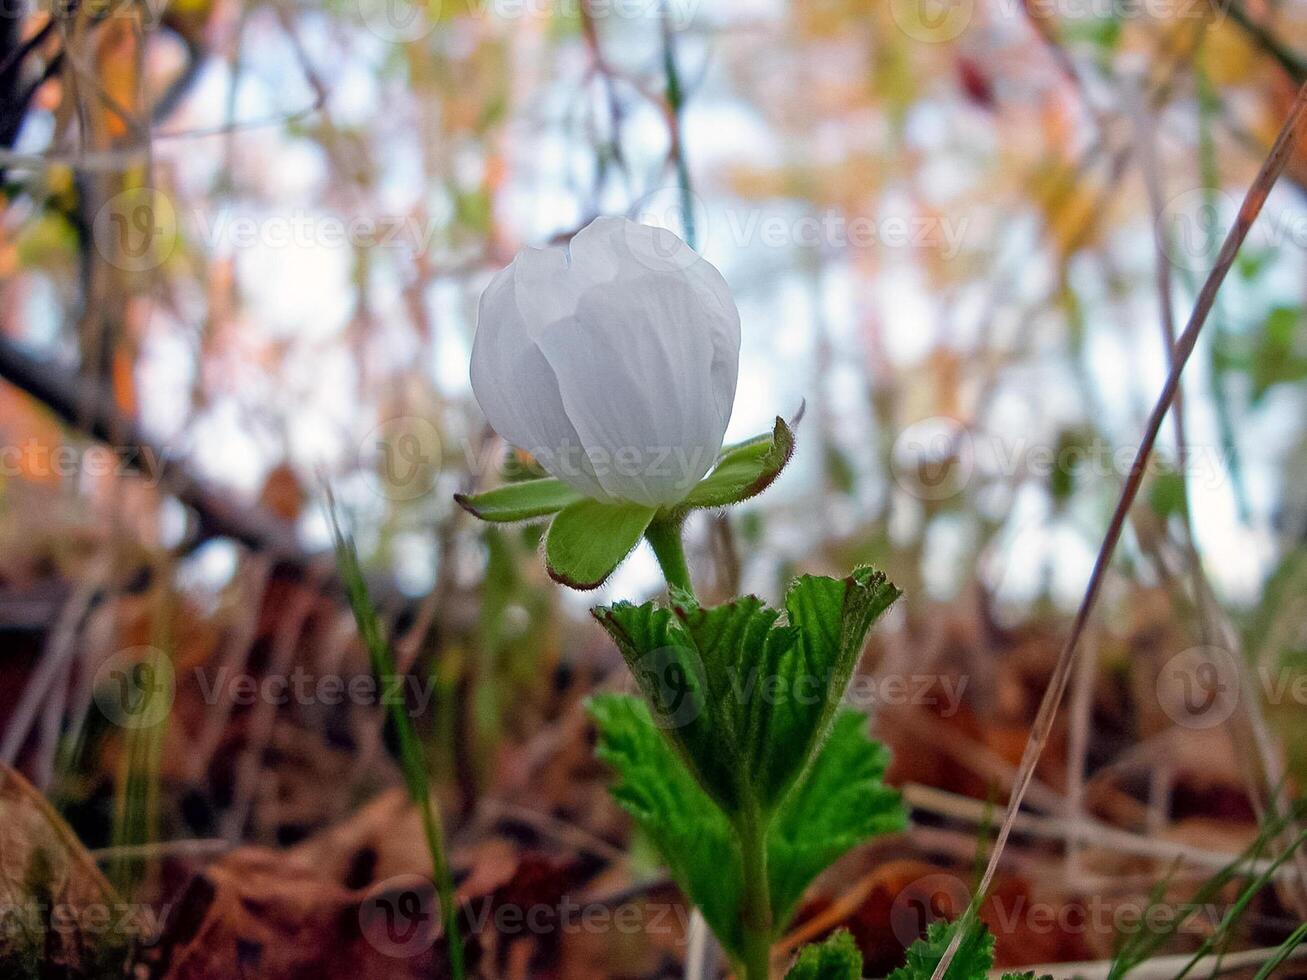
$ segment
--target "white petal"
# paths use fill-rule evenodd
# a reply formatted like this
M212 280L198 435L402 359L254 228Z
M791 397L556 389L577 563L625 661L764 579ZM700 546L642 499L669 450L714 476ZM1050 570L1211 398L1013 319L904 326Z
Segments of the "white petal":
M492 426L511 443L534 454L549 472L588 496L658 505L679 501L713 463L728 421L736 388L740 336L738 311L720 273L671 233L618 218L598 218L575 236L568 248L524 249L483 293L472 357L472 381L475 395Z
M481 296L471 359L471 379L474 395L491 426L509 443L534 455L546 470L583 494L603 500L608 498L582 449L582 443L563 406L556 376L537 345L532 341L516 301L517 263L520 259L498 273Z
M548 324L571 315L574 311L581 289L568 272L567 250L560 245L546 248L526 248L519 252L510 267L514 270L516 301L531 333Z
M714 366L714 390L719 400L718 409L729 417L735 394L741 338L738 311L729 287L717 269L670 231L617 217L598 217L574 236L569 247L572 275L579 274L592 283L657 273L684 276L695 287L709 315L704 319L711 332Z
M567 415L591 457L598 480L611 496L653 506L680 501L713 464L728 422L737 371L738 345L717 350L717 338L738 332L738 317L725 318L719 306L705 304L700 290L682 274L623 276L584 291L578 303L575 316L546 327L535 338L556 376ZM574 266L584 259L574 254Z

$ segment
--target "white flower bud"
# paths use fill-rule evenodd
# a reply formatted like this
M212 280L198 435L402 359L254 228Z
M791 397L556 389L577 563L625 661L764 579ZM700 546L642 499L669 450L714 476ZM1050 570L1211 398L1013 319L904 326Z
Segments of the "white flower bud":
M722 275L672 233L619 218L599 217L573 237L569 247L525 249L491 281L481 298L471 364L472 389L489 422L509 443L532 454L550 474L593 499L661 506L681 501L715 462L730 417L737 383L740 330L738 311Z

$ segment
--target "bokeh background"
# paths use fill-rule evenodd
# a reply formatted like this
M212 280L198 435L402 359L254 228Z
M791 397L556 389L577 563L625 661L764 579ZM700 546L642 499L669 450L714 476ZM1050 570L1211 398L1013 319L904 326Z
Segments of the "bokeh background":
M981 801L1002 800L1168 364L1168 337L1179 330L1307 69L1307 7L1297 0L739 0L328 0L145 0L5 10L0 63L3 208L0 224L0 754L54 803L89 849L117 848L116 882L156 907L197 874L231 886L251 848L305 847L332 869L340 836L400 783L376 694L324 696L317 681L366 676L368 667L334 574L324 496L335 493L390 629L465 871L517 882L525 852L573 862L554 877L578 893L649 880L657 869L606 799L579 703L594 688L627 684L619 659L584 613L591 603L658 593L658 566L643 548L596 594L567 593L545 577L535 529L486 529L453 505L453 493L496 485L507 454L472 400L467 368L480 290L521 246L561 241L601 213L671 227L723 271L744 322L740 385L728 439L744 439L802 411L796 459L772 490L725 515L698 515L687 532L696 583L713 599L749 590L776 601L791 574L877 563L906 591L868 651L863 702L896 752L895 782L916 788L913 833L840 865L817 904L871 884L849 914L871 965L892 968L905 940L885 923L903 884L938 874L962 883L986 820ZM1304 325L1307 147L1299 145L1262 211L1205 327L1087 632L1083 660L1029 802L1064 829L1020 840L1004 886L1054 903L1141 900L1182 843L1212 857L1247 844L1275 788L1297 787L1307 765L1307 329ZM507 975L652 975L681 968L685 943L637 935L603 950L540 942L498 964ZM996 933L1008 964L1110 956L1111 927ZM125 724L105 684L141 662L165 673L168 711L149 725ZM421 843L394 832L354 891L411 869ZM1249 944L1267 943L1297 916L1288 884L1249 922ZM231 678L289 680L300 670L313 686L306 698L241 694ZM1089 825L1130 834L1131 848L1108 847Z

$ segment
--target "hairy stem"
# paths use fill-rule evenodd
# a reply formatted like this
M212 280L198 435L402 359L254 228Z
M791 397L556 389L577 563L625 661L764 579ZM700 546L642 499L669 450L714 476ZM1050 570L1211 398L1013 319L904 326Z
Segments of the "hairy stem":
M743 980L768 980L770 969L770 950L773 933L773 922L768 881L766 839L767 822L759 810L751 804L737 821L736 826L742 849L744 885L741 913L743 929Z
M650 525L644 534L654 552L667 584L693 595L693 588L682 540L683 519L666 519L658 518Z

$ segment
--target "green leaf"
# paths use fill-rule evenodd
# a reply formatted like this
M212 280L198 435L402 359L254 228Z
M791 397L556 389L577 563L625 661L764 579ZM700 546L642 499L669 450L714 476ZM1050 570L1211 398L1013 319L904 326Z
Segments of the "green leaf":
M833 442L827 442L824 448L824 462L826 479L834 490L845 495L852 495L856 489L857 474L853 464L847 455Z
M733 814L748 800L770 813L797 778L826 731L858 659L868 628L901 593L880 573L863 566L844 580L805 575L793 584L787 597L785 619L753 595L713 607L700 607L691 596L673 590L671 613L650 603L639 607L623 602L594 612L618 645L662 725L677 742L707 792Z
M1059 504L1065 504L1073 495L1090 448L1090 435L1087 431L1077 428L1067 428L1059 432L1054 455L1054 464L1048 476L1050 496Z
M1271 310L1251 358L1252 401L1257 404L1272 386L1280 383L1300 381L1307 376L1307 330L1303 330L1304 314L1302 307L1281 307Z
M653 709L656 723L672 738L704 790L732 813L740 806L742 768L725 713L721 684L710 685L703 658L681 621L669 610L650 602L638 606L624 601L609 607L597 607L592 613L612 637Z
M798 958L786 975L786 980L861 980L863 963L861 954L850 933L845 930L839 930L822 943L804 946Z
M771 673L766 666L765 649L789 636L787 631L771 632L780 615L754 596L745 596L715 607L700 607L690 596L677 595L673 609L699 657L705 683L711 731L703 746L707 752L730 759L732 785L723 801L733 811L744 801L757 796L758 761L766 734L767 678Z
M1165 469L1154 478L1148 491L1148 499L1156 514L1161 517L1166 518L1186 512L1187 490L1183 474Z
M724 450L713 471L693 489L681 505L690 508L715 508L737 503L758 495L771 485L791 458L794 447L794 434L782 418L777 417L771 436L762 435Z
M774 922L782 929L807 884L833 861L873 834L901 830L907 821L897 793L883 784L889 753L866 736L864 715L837 709L871 624L899 596L899 590L873 569L861 567L844 580L805 575L790 587L784 615L751 595L714 607L700 607L690 594L671 588L671 610L650 602L639 605L624 602L594 609L594 615L616 642L653 710L642 707L650 735L727 824L733 893L739 894L740 838L735 833L745 815L761 816L766 823L768 886ZM689 878L686 866L676 873L675 841L659 845L680 880ZM730 911L731 927L737 929L738 907ZM650 767L650 781L667 766Z
M458 505L479 519L492 522L519 522L550 515L582 500L582 495L557 479L547 478L511 483L481 494L473 495L455 494L454 499Z
M724 948L738 958L741 949L740 910L742 890L742 861L738 842L724 813L703 791L659 731L647 707L636 698L607 693L590 698L587 706L599 729L598 756L616 769L620 779L611 790L616 800L633 817L658 850L677 884L698 908Z
M929 925L926 938L917 940L908 951L906 964L892 972L886 980L931 980L957 928L965 929L965 935L945 973L945 980L986 980L993 966L994 952L994 938L982 921L973 914L968 913L952 923L939 919ZM1002 973L1002 980L1037 980L1033 970L1022 973L1008 972ZM1051 976L1045 975L1038 980L1052 980Z
M828 727L860 657L867 631L902 593L880 572L862 565L844 579L807 575L794 580L786 596L787 635L774 634L761 659L767 676L774 677L772 692L760 699L759 727L751 757L755 759L755 777L763 806L770 807L784 795Z
M579 590L593 589L601 585L638 543L655 514L655 509L629 503L608 504L590 499L582 499L567 506L557 514L546 536L545 553L548 572L555 581Z
M945 973L945 980L984 980L993 964L994 939L982 922L973 915L965 915L954 923L939 919L929 924L926 939L920 939L909 948L905 965L890 973L887 980L930 980L951 941L954 928L963 928L967 931Z
M866 719L860 712L845 708L836 715L831 734L775 814L768 838L768 875L773 914L778 923L786 922L796 902L813 878L850 849L873 835L902 830L906 825L906 816L898 793L882 783L889 759L888 750L865 735Z

